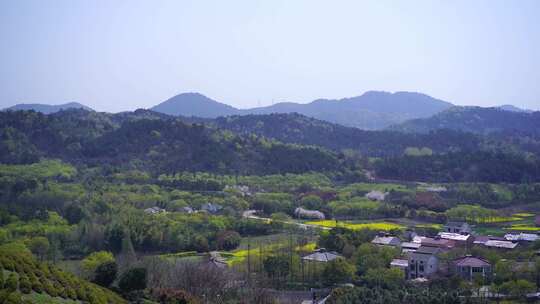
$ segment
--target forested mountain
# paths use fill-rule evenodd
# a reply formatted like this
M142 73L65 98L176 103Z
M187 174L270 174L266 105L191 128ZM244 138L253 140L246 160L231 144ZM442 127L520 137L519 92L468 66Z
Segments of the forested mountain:
M409 119L424 117L428 117L434 114L449 108L453 104L440 100L436 99L424 94L411 92L400 92L392 93L376 91L369 91L360 96L336 100L328 99L319 99L307 104L285 103L279 103L272 106L247 110L243 113L261 114L278 113L289 113L296 112L307 116L340 124L347 126L351 126L363 129L381 129L393 124L405 121Z
M237 136L229 132L223 132L198 124L191 124L142 110L131 113L112 114L73 110L47 115L30 111L0 112L0 155L2 163L29 163L37 161L40 157L57 158L72 162L93 165L111 165L145 169L157 172L194 171L203 171L227 173L260 174L315 171L331 171L340 169L337 155L319 148L284 144L250 136Z
M216 101L198 93L184 93L175 96L151 108L154 111L166 114L180 116L194 116L206 118L214 118L220 116L226 116L240 113L240 111L233 107Z
M370 131L339 125L293 113L289 114L250 115L238 116L220 117L209 122L211 125L240 134L255 134L269 138L273 138L283 142L310 145L316 145L339 151L346 149L355 150L366 156L379 157L401 155L409 148L415 147L420 148L428 148L437 154L452 151L475 151L481 149L482 143L482 138L473 134L449 130L440 130L426 134L405 134L393 131Z
M512 132L533 134L540 135L540 112L534 112L530 113L504 110L497 108L467 107L454 107L428 118L410 120L404 123L389 128L395 130L414 133L424 133L439 129L449 129L481 134L487 134L501 132Z
M481 181L502 180L506 181L539 180L540 174L537 169L540 152L540 136L516 132L500 132L487 135L470 133L448 129L434 130L427 133L405 133L393 131L368 131L338 125L296 114L280 114L233 116L214 119L175 117L146 110L113 114L73 109L47 115L31 111L9 111L0 113L0 163L31 163L43 158L57 158L75 164L91 166L107 166L150 171L154 173L170 173L184 171L196 171L226 174L257 174L298 173L311 171L353 173L361 167L373 170L379 177L392 179L446 181ZM518 172L511 172L504 168L526 168ZM367 160L374 157L380 160L375 163ZM508 112L517 115L536 115ZM478 160L475 155L484 155Z
M76 102L67 103L58 105L42 104L18 104L3 110L10 110L14 111L21 110L32 110L46 114L54 113L62 110L71 109L84 109L92 112L91 108Z
M520 108L513 105L510 105L506 104L508 105L504 105L497 107L500 109L513 112L524 112L529 113L533 112L533 111L525 109Z
M271 106L242 110L234 108L210 99L200 94L194 93L180 94L152 108L155 111L172 115L208 117L212 118L220 116L255 114L286 113L299 113L311 117L331 122L363 129L380 129L414 118L428 117L451 107L450 103L430 97L424 94L408 92L398 92L394 93L371 91L360 96L336 100L324 99L319 99L307 104L303 104L288 102L279 103Z

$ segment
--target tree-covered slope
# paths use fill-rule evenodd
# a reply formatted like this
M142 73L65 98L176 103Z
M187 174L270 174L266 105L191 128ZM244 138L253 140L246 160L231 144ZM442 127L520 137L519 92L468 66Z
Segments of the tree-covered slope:
M88 303L115 304L128 303L123 298L109 290L81 279L50 264L37 261L27 249L23 245L15 243L0 245L0 303Z
M269 138L273 138L282 142L321 146L329 149L338 150L350 149L358 151L367 156L374 156L379 157L383 156L402 155L407 148L414 147L421 148L426 147L437 153L442 153L450 151L472 151L480 149L482 139L478 136L468 133L445 130L424 134L405 134L393 131L370 131L334 124L293 113L287 114L252 115L221 117L214 120L209 124L240 134L255 134Z
M449 129L480 134L488 134L500 132L510 132L534 134L540 134L540 112L535 112L529 113L525 112L509 111L498 108L464 107L454 107L428 118L410 120L404 123L390 127L390 129L408 132L416 132L424 133L440 129Z
M29 163L37 161L41 157L62 159L71 162L93 165L109 165L148 169L154 171L173 172L177 170L259 174L338 170L340 165L337 155L320 148L285 144L252 136L238 136L234 134L213 129L200 124L192 124L143 110L131 113L112 114L82 111L67 111L49 115L28 111L4 112L0 113L0 163Z

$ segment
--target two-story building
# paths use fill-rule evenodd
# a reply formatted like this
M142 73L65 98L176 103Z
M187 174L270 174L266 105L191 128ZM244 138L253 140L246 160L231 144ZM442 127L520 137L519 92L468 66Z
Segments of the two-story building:
M439 260L437 255L440 251L440 249L436 247L422 246L415 251L409 254L408 261L408 278L411 279L424 278L428 278L434 275L438 270L439 264Z

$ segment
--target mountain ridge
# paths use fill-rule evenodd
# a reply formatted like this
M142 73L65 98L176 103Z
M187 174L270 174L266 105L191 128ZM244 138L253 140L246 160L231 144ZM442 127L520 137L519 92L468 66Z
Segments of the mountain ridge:
M500 132L516 132L520 133L540 135L540 112L522 112L505 110L498 107L485 108L474 106L467 106L465 107L454 107L446 110L427 118L413 119L400 124L389 127L388 130L395 130L410 133L425 133L441 129L447 129L478 134L488 134Z
M400 91L392 93L381 91L368 91L359 96L339 99L317 99L308 103L281 102L270 106L245 109L238 109L207 97L199 93L184 93L175 96L149 109L169 115L194 116L206 118L215 118L221 116L282 113L296 113L342 125L364 129L381 129L410 119L428 117L453 106L453 104L422 93Z
M4 109L1 111L9 111L28 110L32 110L46 114L54 113L62 110L73 109L84 109L89 111L93 111L93 109L87 106L77 102L70 102L56 105L41 103L22 103L11 106Z

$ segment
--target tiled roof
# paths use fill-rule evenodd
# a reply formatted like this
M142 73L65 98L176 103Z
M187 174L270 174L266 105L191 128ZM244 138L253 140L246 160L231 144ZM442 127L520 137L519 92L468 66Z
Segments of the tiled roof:
M536 234L525 233L521 233L519 234L507 234L503 237L507 240L510 241L526 241L533 242L539 239L539 236Z
M336 259L342 257L338 254L333 252L316 252L302 258L304 260L311 261L324 262L328 262Z
M408 260L404 259L393 259L390 264L391 266L400 267L408 267Z
M456 266L465 267L467 266L472 267L483 267L490 266L490 263L483 259L475 257L470 256L466 256L466 257L459 258L453 261Z
M492 247L501 248L512 249L514 248L519 244L508 241L490 240L483 244L488 247Z
M435 254L439 252L440 250L440 249L436 247L426 246L422 246L418 248L415 253L422 254Z
M422 238L421 244L424 245L434 247L447 248L451 248L455 247L455 242L452 240L444 239L424 238L423 240Z
M445 239L457 241L465 241L469 240L470 236L471 235L463 235L458 233L440 232L439 231L438 235L440 238Z
M396 237L389 236L387 237L380 237L378 236L374 238L371 243L375 244L384 245L395 245L400 243L400 240Z
M420 243L412 242L403 242L401 245L402 248L413 249L418 249L421 245Z

